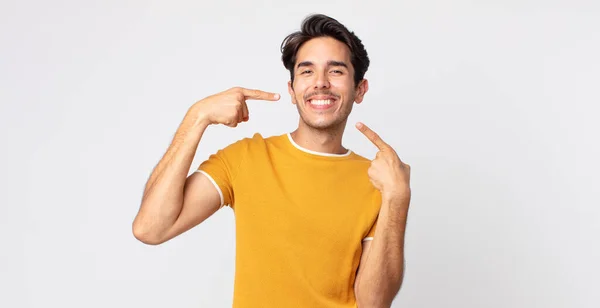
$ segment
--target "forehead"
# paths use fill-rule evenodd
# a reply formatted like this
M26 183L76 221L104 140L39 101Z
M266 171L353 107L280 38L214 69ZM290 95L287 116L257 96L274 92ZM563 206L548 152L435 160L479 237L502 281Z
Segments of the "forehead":
M346 62L350 67L350 50L345 44L331 37L321 37L317 38L314 38L304 43L299 49L296 56L296 64L301 62L308 61L312 62L316 65L324 65L329 61L341 61Z

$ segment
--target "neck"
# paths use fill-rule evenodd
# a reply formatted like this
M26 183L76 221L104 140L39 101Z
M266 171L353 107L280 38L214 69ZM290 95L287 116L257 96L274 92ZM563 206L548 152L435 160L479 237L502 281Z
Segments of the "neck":
M342 139L346 120L335 128L321 129L317 129L310 127L301 121L298 128L290 134L294 141L300 146L309 150L317 152L333 154L344 154L349 151L342 146Z

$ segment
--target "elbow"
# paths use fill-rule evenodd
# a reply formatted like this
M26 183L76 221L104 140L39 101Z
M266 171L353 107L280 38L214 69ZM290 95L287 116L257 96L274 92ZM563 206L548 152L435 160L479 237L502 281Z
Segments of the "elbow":
M136 221L132 225L132 232L135 238L141 242L148 245L158 245L164 242L159 236L149 228L144 226L140 223Z

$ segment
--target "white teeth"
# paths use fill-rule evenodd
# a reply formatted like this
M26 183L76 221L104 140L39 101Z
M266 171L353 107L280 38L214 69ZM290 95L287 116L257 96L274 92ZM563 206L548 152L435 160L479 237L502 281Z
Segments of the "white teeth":
M313 100L310 102L314 105L330 105L332 103L331 100Z

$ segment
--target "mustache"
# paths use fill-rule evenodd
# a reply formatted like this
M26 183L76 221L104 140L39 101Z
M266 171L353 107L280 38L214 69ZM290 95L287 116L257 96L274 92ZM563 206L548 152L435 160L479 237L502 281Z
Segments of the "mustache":
M305 101L309 99L311 97L317 95L321 95L332 96L336 98L337 99L339 99L339 95L327 90L328 91L317 91L305 94L303 98Z

